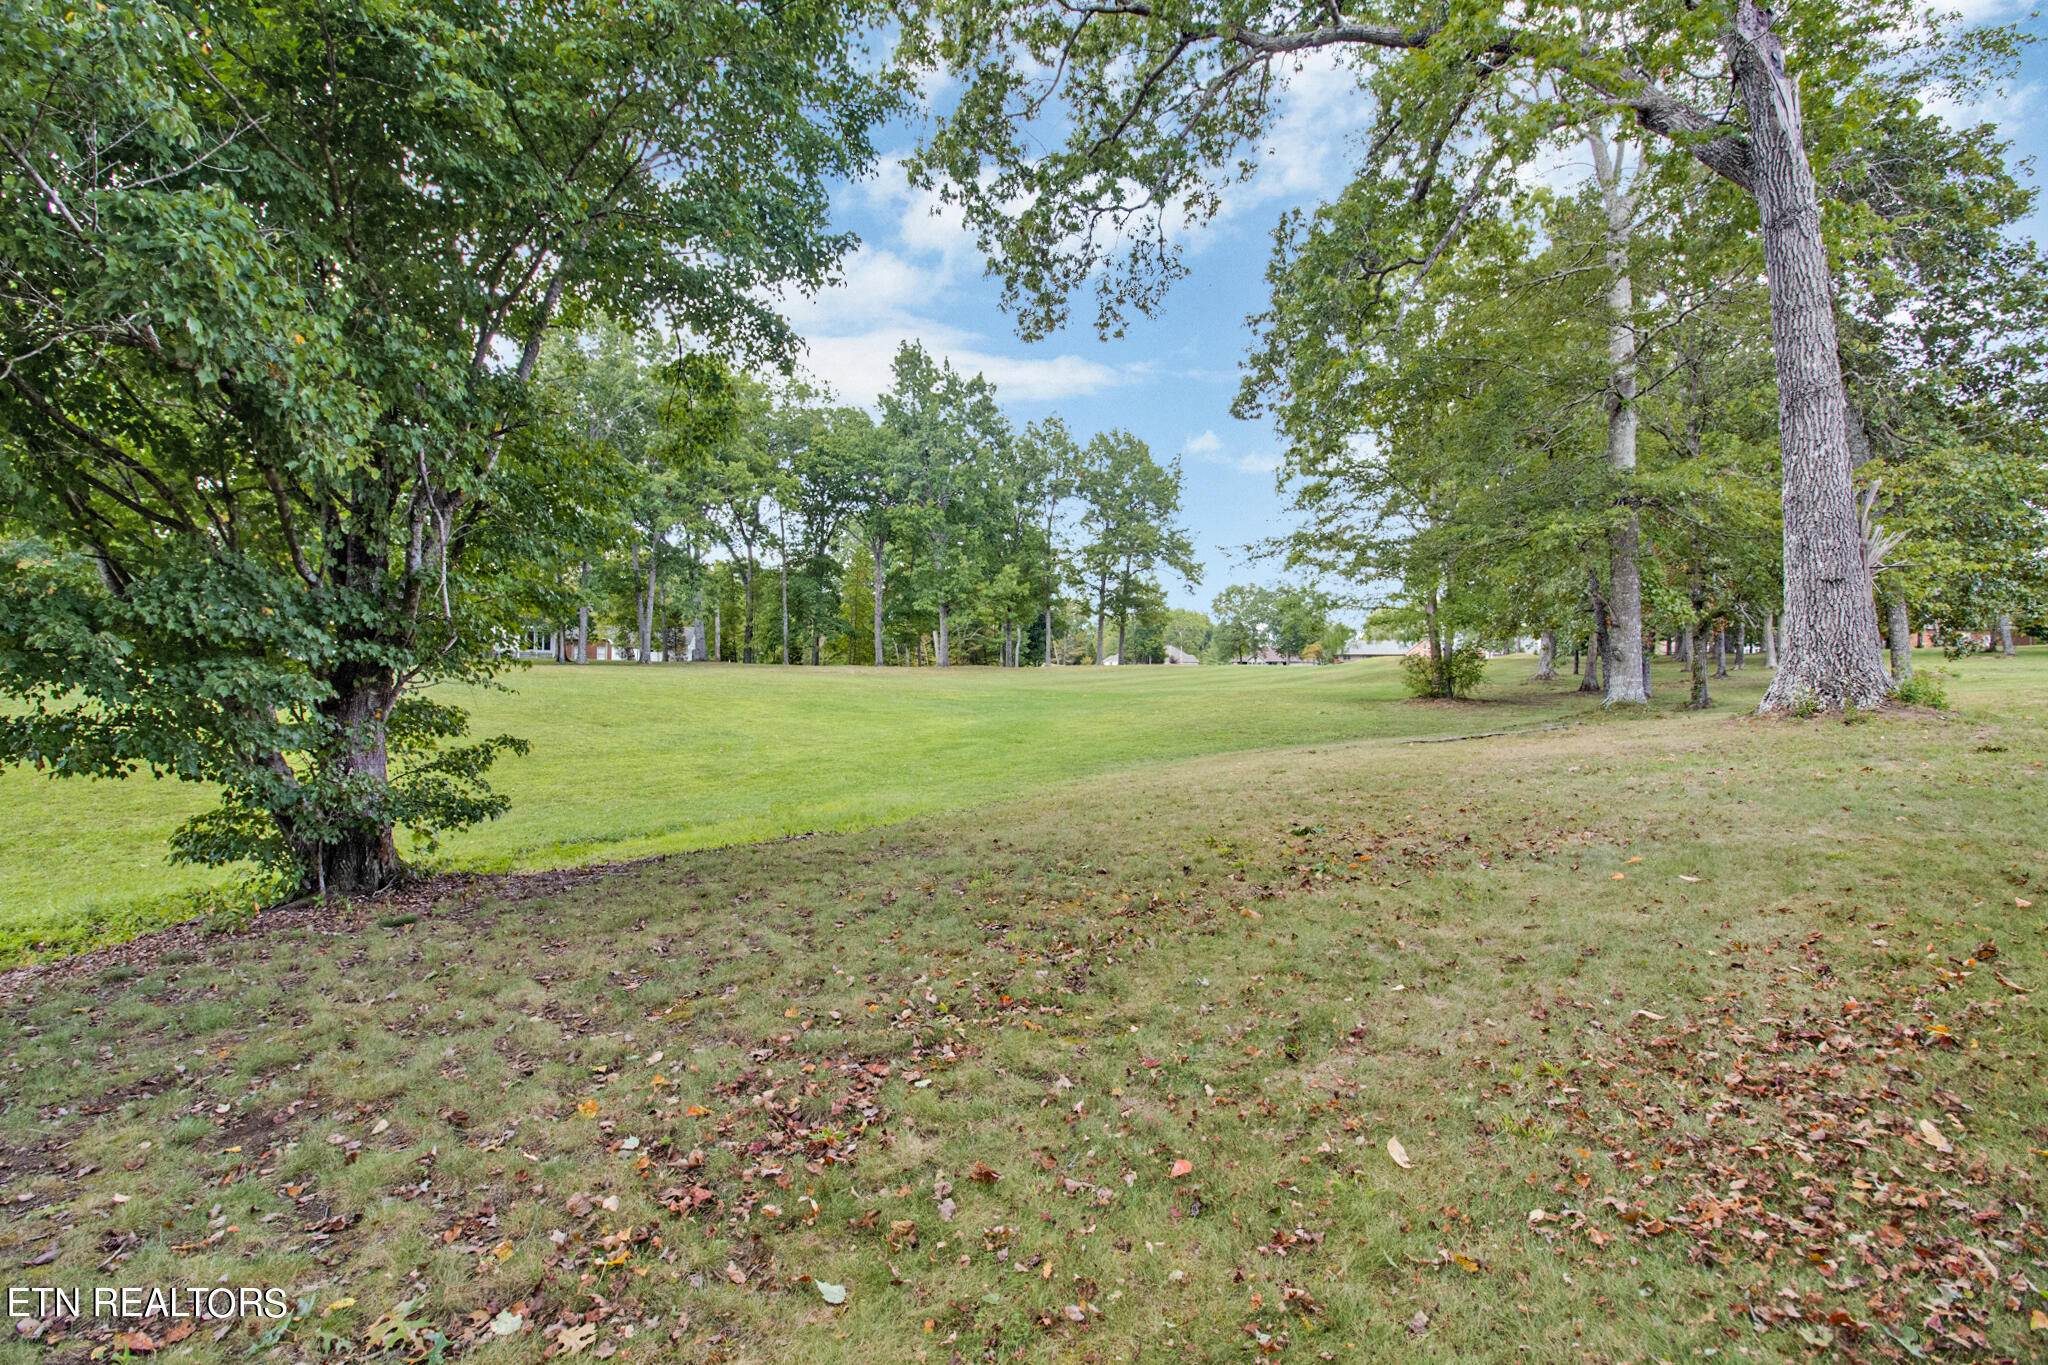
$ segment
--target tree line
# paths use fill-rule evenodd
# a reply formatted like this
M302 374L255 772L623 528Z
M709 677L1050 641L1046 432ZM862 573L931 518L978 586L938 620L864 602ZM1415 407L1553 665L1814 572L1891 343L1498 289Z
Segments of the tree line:
M563 659L586 661L593 630L617 624L639 663L662 658L757 662L1007 666L1127 657L1135 636L1156 653L1166 613L1165 574L1194 584L1202 573L1179 517L1183 471L1126 430L1108 430L1081 442L1056 415L1017 426L998 404L996 386L906 342L893 360L891 386L870 412L799 381L773 382L707 365L664 361L646 337L606 326L559 339L545 358L541 380L563 415L563 439L587 444L584 459L618 461L627 488L615 520L582 553L564 590L574 612L549 619Z

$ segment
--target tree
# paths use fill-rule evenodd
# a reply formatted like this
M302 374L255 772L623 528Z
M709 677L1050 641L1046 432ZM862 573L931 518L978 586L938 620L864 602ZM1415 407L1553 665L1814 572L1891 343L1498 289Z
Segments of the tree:
M965 207L1029 336L1061 324L1074 290L1095 283L1099 328L1114 329L1127 308L1153 309L1179 270L1174 229L1216 213L1230 184L1256 164L1242 152L1274 127L1289 66L1316 52L1353 65L1380 108L1361 177L1339 202L1361 225L1367 248L1349 258L1365 295L1383 298L1404 276L1429 273L1456 239L1513 190L1509 170L1563 139L1578 139L1623 113L1672 155L1696 161L1753 205L1769 289L1778 385L1786 587L1786 652L1764 706L1873 704L1890 686L1872 652L1869 577L1861 562L1831 274L1801 95L1770 12L1752 0L1680 5L1666 1L1509 12L1488 4L1402 7L1369 19L1275 3L1019 0L968 9L958 0L927 0L905 38L913 53L962 77L966 92L912 164L916 173ZM1912 27L1909 8L1806 5L1785 16L1811 77L1804 94L1820 102L1833 135L1849 137L1869 113L1856 84L1898 52L1890 37ZM1065 116L1064 142L1047 150L1035 114L1057 107ZM1737 92L1741 121L1718 112L1726 83Z
M1318 643L1329 627L1330 600L1327 595L1311 586L1288 585L1281 588L1274 598L1275 621L1273 634L1275 647L1285 659L1301 657L1310 644Z
M787 354L789 331L760 300L772 287L821 285L848 244L827 230L828 183L871 162L867 130L891 105L893 86L865 69L852 38L867 12L840 0L795 0L772 9L723 3L418 6L299 0L268 8L123 0L72 9L8 0L0 129L0 477L6 499L51 553L0 571L0 685L22 708L0 722L0 759L102 778L149 771L219 785L220 808L184 826L174 850L204 863L262 857L300 890L371 892L400 873L395 826L428 836L502 811L483 775L510 738L448 748L467 724L461 709L420 695L422 683L487 676L527 611L566 616L575 565L609 510L587 494L609 478L545 411L531 383L547 331L600 308L627 326L661 315L706 346L770 358Z
M1241 659L1254 654L1270 642L1276 624L1277 608L1273 590L1253 585L1233 585L1224 588L1213 600L1211 608L1216 624L1213 642L1219 658Z
M957 373L948 362L935 362L919 343L905 342L895 358L893 389L880 397L884 426L899 447L906 493L898 520L926 543L924 591L936 616L935 661L941 668L950 665L950 614L968 594L967 576L971 563L959 544L976 510L976 501L984 490L980 476L1003 456L1012 438L1008 423L994 401L995 387L979 374L969 378Z
M1178 460L1161 467L1144 442L1127 431L1115 430L1094 436L1082 455L1074 487L1084 507L1083 522L1091 537L1079 552L1078 564L1085 581L1095 584L1096 663L1104 662L1104 622L1113 613L1118 623L1118 656L1122 655L1130 615L1144 609L1163 610L1163 595L1154 577L1161 568L1172 569L1190 584L1199 583L1201 573L1187 532L1172 522L1179 511L1182 474Z

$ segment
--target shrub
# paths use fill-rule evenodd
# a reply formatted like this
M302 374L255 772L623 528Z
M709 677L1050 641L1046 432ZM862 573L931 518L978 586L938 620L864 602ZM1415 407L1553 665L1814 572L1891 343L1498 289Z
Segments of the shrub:
M1944 686L1930 674L1917 673L1895 689L1894 696L1900 703L1944 710L1949 707Z
M1426 698L1452 698L1467 696L1483 679L1486 663L1485 653L1473 645L1450 650L1441 662L1427 654L1414 654L1404 657L1402 664L1404 686L1411 695Z

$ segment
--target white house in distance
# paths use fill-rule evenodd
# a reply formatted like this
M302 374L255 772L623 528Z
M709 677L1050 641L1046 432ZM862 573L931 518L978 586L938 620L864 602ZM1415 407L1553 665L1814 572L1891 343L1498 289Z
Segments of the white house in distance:
M1408 655L1414 647L1414 642L1370 639L1362 635L1352 638L1338 654L1338 661L1349 661L1377 657L1400 657Z

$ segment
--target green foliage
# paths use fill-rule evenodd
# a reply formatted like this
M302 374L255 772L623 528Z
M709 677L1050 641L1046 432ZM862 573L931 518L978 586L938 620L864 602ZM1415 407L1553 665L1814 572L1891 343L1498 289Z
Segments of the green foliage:
M570 608L574 568L615 536L626 488L616 439L571 427L531 379L550 326L601 312L635 325L660 316L707 348L783 360L793 338L762 300L774 287L821 285L849 243L827 228L828 182L869 164L868 132L897 92L856 52L859 0L798 0L774 8L652 0L623 11L600 5L179 5L147 0L74 7L10 0L0 12L0 256L9 267L0 317L0 495L27 547L0 564L0 688L17 705L0 724L0 761L95 778L147 772L215 785L224 804L180 836L183 856L296 868L299 885L370 889L397 873L392 828L453 829L502 811L483 777L511 740L460 743L460 718L406 704L421 684L486 677L525 619Z
M1894 696L1900 703L1938 710L1948 710L1949 700L1945 686L1935 677L1933 670L1918 670L1895 690Z
M1401 661L1404 686L1412 697L1451 699L1469 696L1483 681L1486 667L1486 653L1475 645L1465 645L1447 649L1439 657L1426 652L1406 655Z

